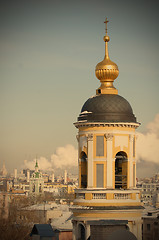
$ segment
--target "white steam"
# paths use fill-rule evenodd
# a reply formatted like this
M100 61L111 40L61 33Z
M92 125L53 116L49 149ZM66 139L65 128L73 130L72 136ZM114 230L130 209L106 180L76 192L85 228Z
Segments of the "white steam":
M78 154L77 150L71 145L69 144L64 147L58 147L56 150L55 155L54 153L51 157L51 161L55 168L72 167L78 166L77 165L77 160Z
M158 172L159 166L159 114L157 114L154 120L147 125L145 133L138 133L137 144L136 148L137 152L137 157L136 157L139 168L137 169L141 176L145 165L145 171L152 174L152 168L157 170ZM41 157L37 159L38 161L39 169L46 171L50 171L58 169L64 170L73 168L73 172L77 167L78 159L78 151L71 145L69 144L65 146L57 148L54 154L51 155L50 160L44 157ZM35 163L36 159L30 161L26 160L25 159L23 168L35 169Z
M66 169L73 167L77 167L78 157L78 151L71 145L69 144L63 147L58 147L55 152L55 153L51 155L51 160L46 159L48 158L43 157L37 158L39 169L46 171L51 171L54 169L60 168L61 170ZM28 161L29 160L24 160L24 166L21 168L27 168L31 170L35 169L35 165L36 159Z
M46 170L52 170L52 165L50 161L48 159L44 157L39 157L41 158L37 158L39 169ZM35 168L36 159L32 160L29 161L25 160L24 161L24 168L27 168L31 170L34 170Z
M148 162L152 162L158 164L159 164L159 114L157 114L154 120L147 125L146 130L147 130L145 134L141 133L138 133L137 146L137 161L143 160Z

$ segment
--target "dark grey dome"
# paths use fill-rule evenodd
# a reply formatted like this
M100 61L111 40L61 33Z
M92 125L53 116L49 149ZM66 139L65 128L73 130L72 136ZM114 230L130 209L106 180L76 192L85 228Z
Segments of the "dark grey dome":
M136 118L133 113L132 109L128 101L122 97L118 95L112 94L100 94L102 95L97 95L93 97L88 99L84 104L82 108L81 112L78 118L78 121L82 121L85 120L89 122L132 122L136 123Z

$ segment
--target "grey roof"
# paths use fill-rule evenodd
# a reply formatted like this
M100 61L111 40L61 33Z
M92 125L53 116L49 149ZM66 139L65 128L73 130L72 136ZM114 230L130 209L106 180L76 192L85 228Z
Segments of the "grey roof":
M104 220L99 220L87 221L87 224L90 225L124 225L128 224L128 220L113 220L107 219L109 220L102 219Z
M136 118L133 113L133 111L128 101L119 95L111 94L100 94L102 95L97 95L93 97L88 99L84 104L82 108L81 112L78 118L78 121L99 122L131 122L136 123Z
M87 211L88 209L88 211L92 210L90 211L96 210L94 211L99 210L103 210L101 211L108 210L137 210L135 209L141 210L139 209L143 210L145 208L142 206L79 206L81 207L77 206L74 205L74 207L70 208L73 212L74 210L79 211Z
M72 230L72 221L71 223L72 217L72 213L67 211L65 212L64 210L63 213L61 217L55 218L53 219L51 224L54 229L57 229L61 231L68 230Z
M38 235L42 237L51 237L55 236L55 234L53 230L51 225L49 224L35 224L30 235L30 236L34 235Z
M116 239L121 240L119 239L126 240L137 240L136 236L131 232L128 230L123 229L119 229L115 231L114 231L108 236L107 240L118 240Z

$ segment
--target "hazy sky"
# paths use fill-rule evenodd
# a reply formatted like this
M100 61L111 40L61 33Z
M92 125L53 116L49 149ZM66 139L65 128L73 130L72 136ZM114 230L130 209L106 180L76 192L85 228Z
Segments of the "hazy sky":
M159 33L158 29L159 23L159 1L132 1L82 0L78 1L58 0L34 0L6 1L0 1L0 108L1 112L0 125L0 169L4 160L8 170L21 166L24 160L33 160L36 156L49 158L55 152L56 148L70 144L77 148L76 138L77 130L73 125L85 101L91 96L95 94L95 90L99 87L99 81L95 76L95 67L98 62L103 60L104 54L104 44L103 37L105 33L105 27L104 22L106 16L109 20L107 33L110 37L109 50L110 59L119 66L119 76L114 84L120 95L124 97L129 101L138 120L142 124L138 131L144 131L147 124L152 121L159 110L159 63L158 59L159 51Z

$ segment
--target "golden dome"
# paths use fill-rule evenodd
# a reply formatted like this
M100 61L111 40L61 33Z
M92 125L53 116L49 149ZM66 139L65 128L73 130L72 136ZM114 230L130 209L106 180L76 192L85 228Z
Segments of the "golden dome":
M96 66L95 73L97 78L100 80L101 84L100 88L98 89L97 90L97 94L116 94L118 93L114 86L113 85L113 81L118 77L119 73L118 67L114 62L110 60L108 52L108 43L110 39L108 35L107 34L107 25L108 21L106 17L106 21L103 23L106 23L106 34L103 39L104 39L105 43L105 56L103 61L99 62Z

